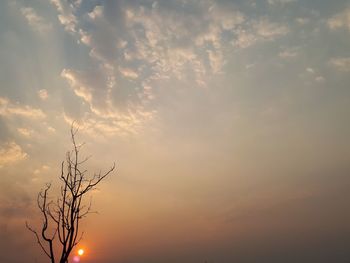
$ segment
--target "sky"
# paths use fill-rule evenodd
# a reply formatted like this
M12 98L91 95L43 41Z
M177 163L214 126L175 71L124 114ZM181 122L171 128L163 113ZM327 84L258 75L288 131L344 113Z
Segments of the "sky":
M79 125L78 142L84 142L83 155L92 157L86 167L90 172L105 170L115 161L118 169L93 192L93 208L100 213L90 215L82 224L85 234L79 246L86 250L79 262L122 263L195 263L244 263L267 262L273 263L348 262L350 235L350 139L350 2L345 0L170 0L5 0L0 3L0 263L47 262L33 236L25 227L25 220L38 227L40 223L40 214L36 206L36 194L48 183L59 184L60 166L71 146L69 128L74 119Z

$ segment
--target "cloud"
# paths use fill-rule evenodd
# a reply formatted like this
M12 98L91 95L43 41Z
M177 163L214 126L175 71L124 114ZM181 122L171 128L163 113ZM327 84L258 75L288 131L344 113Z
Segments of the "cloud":
M47 165L43 165L38 168L34 169L33 174L31 180L34 181L38 181L40 177L40 175L42 175L48 173L50 171L51 167Z
M4 167L5 166L10 165L19 161L26 159L28 155L22 149L19 145L14 142L8 142L0 147L0 168Z
M121 68L120 66L119 70L122 75L127 78L135 79L139 77L138 76L137 72L136 72L133 70L129 68Z
M325 78L321 75L318 72L318 70L311 67L307 67L306 70L306 71L314 80L315 81L319 83L321 83L325 82Z
M52 25L46 21L45 21L43 17L39 16L33 8L29 7L21 7L20 10L23 16L24 16L28 23L33 29L34 30L40 33L45 33L51 29L52 29Z
M89 104L93 110L94 105L93 100L93 92L97 92L99 87L100 90L104 90L106 88L105 81L103 74L99 71L85 72L68 69L62 69L61 76L68 81L69 85L73 89L75 94Z
M61 75L66 80L77 97L81 98L82 107L88 106L89 110L82 118L93 127L110 132L115 129L106 128L104 124L107 119L111 120L118 129L120 124L125 128L129 122L129 129L133 131L135 126L141 127L146 119L154 119L155 110L152 106L161 98L159 93L165 86L169 89L169 83L179 82L194 87L205 87L217 74L225 74L226 57L238 49L249 47L262 41L273 41L289 32L288 27L270 21L267 17L248 19L235 5L229 4L225 5L214 4L210 1L191 3L186 3L173 9L170 3L145 4L140 5L133 2L104 2L90 8L88 12L80 8L79 4L73 2L69 3L58 0L52 0L57 9L59 17L66 17L61 23L67 31L75 37L78 43L88 48L90 61L94 66L87 70L72 68L63 69ZM75 118L66 111L66 118Z
M119 135L136 134L146 121L152 119L155 111L146 111L141 105L135 104L125 98L126 107L119 107L113 103L111 96L111 90L106 83L108 82L107 78L100 71L98 75L96 70L91 73L64 69L61 74L68 82L70 86L78 97L82 98L85 103L89 106L90 111L86 111L80 120L80 124L85 132L95 135L103 134L112 136L113 135ZM66 113L64 117L67 122L70 123L75 119Z
M240 28L235 31L237 37L231 42L235 47L242 48L246 48L251 46L255 44L259 41L272 41L279 37L286 35L289 31L288 27L280 24L271 22L268 18L264 17L262 19L256 20L251 21L248 26Z
M42 89L38 91L38 95L41 100L47 100L48 96L49 97L48 93L46 89Z
M269 40L271 40L277 37L285 35L289 32L289 30L286 26L271 22L266 18L262 19L256 23L254 23L253 27L256 31L257 34L263 38Z
M102 6L95 6L95 7L92 12L88 13L88 16L92 19L94 20L103 16L104 7Z
M47 127L47 128L49 132L53 133L56 132L56 129L50 126Z
M156 112L150 112L144 111L140 109L135 108L129 112L129 114L120 113L116 111L110 112L106 115L96 114L92 112L85 114L78 122L80 126L81 131L94 137L100 137L104 138L110 136L119 136L121 137L139 134L144 126L144 123L149 122L153 119ZM64 113L64 118L67 123L70 124L74 121L78 121L68 115Z
M25 128L17 128L17 130L22 136L27 137L31 137L34 132L33 130Z
M224 61L222 52L215 52L211 50L208 50L208 54L211 67L213 73L219 73L221 70L224 64Z
M286 59L293 58L297 56L298 56L298 51L295 49L286 49L282 51L278 54L280 58Z
M251 46L256 43L258 39L256 35L255 34L251 32L247 32L246 30L241 30L237 36L237 38L233 41L232 42L233 45L238 48L246 48Z
M273 5L279 4L282 5L298 1L296 0L267 0L268 4Z
M335 58L331 59L329 63L335 68L340 71L345 72L350 72L350 57L345 57L343 58Z
M55 0L51 0L52 3L56 8L59 14L58 15L58 19L59 21L64 27L67 32L74 33L76 32L76 27L78 22L76 17L74 14L75 9L80 6L81 1L69 1Z
M310 19L308 18L303 17L299 17L294 20L300 25L305 25L309 23L310 21Z
M306 70L308 73L313 74L315 73L315 70L313 68L309 67L307 67Z
M212 51L218 54L221 45L220 40L220 29L215 22L204 31L191 36L191 30L197 20L190 15L181 17L181 19L177 18L177 13L152 9L137 9L131 8L126 11L126 25L128 29L132 33L129 43L125 48L125 53L130 61L141 61L151 69L147 77L150 80L164 80L174 78L180 80L185 80L187 71L192 69L193 74L197 80L203 78L204 68L204 62L190 43L195 42L199 50L208 43L213 45ZM142 31L137 29L141 27Z
M37 109L27 105L22 105L18 103L13 103L6 98L2 97L0 97L0 115L6 117L18 116L26 118L35 119L42 119L46 117L45 113L40 109Z
M322 83L326 80L325 79L323 76L319 75L320 76L316 76L315 79L316 82Z
M349 8L345 10L328 19L327 23L329 28L333 30L345 27L346 28L350 31L350 8Z

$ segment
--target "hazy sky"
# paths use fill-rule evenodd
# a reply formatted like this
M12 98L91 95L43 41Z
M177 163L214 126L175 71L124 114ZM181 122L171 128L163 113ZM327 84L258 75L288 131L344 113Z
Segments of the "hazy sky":
M25 219L35 225L39 215L36 205L36 195L46 182L58 183L60 164L70 147L69 127L72 120L78 120L81 128L77 140L87 142L83 153L93 156L87 168L92 172L107 168L116 160L117 172L100 185L100 190L94 193L94 207L100 214L90 216L84 223L85 237L81 244L87 252L80 262L119 263L244 263L267 262L271 263L350 262L350 222L350 2L345 0L157 0L2 0L0 6L0 263L46 262L32 235L24 228Z

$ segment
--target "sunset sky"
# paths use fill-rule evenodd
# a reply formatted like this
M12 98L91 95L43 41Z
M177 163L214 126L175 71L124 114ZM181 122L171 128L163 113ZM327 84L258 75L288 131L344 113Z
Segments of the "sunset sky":
M104 181L93 194L93 208L100 213L91 215L83 222L84 238L71 256L76 256L79 248L85 249L79 262L118 263L311 263L350 262L350 2L346 0L123 0L1 0L0 8L0 263L47 263L33 236L25 227L25 220L37 227L40 214L36 206L36 195L46 182L59 183L60 165L71 146L69 130L73 119L81 126L76 140L87 143L81 154L92 157L86 167L91 172L109 169L115 160L117 171Z

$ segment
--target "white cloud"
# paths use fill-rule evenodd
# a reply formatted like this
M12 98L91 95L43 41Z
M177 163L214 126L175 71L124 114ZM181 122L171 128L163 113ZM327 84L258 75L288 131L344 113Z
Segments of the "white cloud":
M67 80L70 86L74 91L75 94L90 104L92 104L92 89L91 85L93 85L93 84L89 82L97 79L93 77L92 78L92 79L89 78L89 74L85 74L84 72L80 72L68 69L63 69L62 73L61 71L61 76ZM100 84L104 85L104 83L100 81Z
M106 85L106 80L102 76L98 76L84 72L80 72L72 70L64 69L61 75L68 81L70 86L78 97L80 97L89 105L90 111L85 113L79 121L84 131L92 135L96 135L103 134L107 136L110 135L118 135L122 136L126 134L133 134L138 133L146 121L153 119L155 111L148 111L144 109L142 105L136 105L131 102L127 103L127 107L123 109L119 109L112 103L111 90ZM67 113L63 116L67 122L71 123L74 118L70 117ZM102 87L104 84L105 88Z
M270 40L271 40L277 37L285 35L289 32L289 30L286 26L271 22L266 18L264 18L259 21L252 26L255 28L257 34L265 39Z
M208 50L208 54L211 67L213 73L217 73L221 72L221 70L224 64L224 59L222 53L223 52L215 52L211 50Z
M255 67L256 65L256 63L251 63L246 65L245 64L245 68L248 70Z
M338 70L344 72L350 72L350 57L346 57L342 58L334 58L330 60L330 64Z
M48 93L46 89L42 89L38 91L38 95L41 100L47 100L48 96L49 97Z
M78 21L74 13L75 8L76 8L80 5L80 1L69 1L55 0L51 0L51 1L56 8L59 14L58 15L58 19L60 23L64 26L65 30L71 33L75 33L76 32L76 28Z
M31 137L33 133L33 130L25 128L17 128L17 130L22 136L27 137Z
M72 33L78 43L86 45L89 49L90 59L99 66L93 69L85 71L74 69L63 69L61 76L66 79L76 96L80 97L85 104L89 106L90 112L83 117L85 122L94 123L94 127L106 127L102 124L108 118L116 122L117 115L120 120L116 127L120 127L123 123L127 123L131 127L143 123L145 119L152 119L155 113L150 102L160 98L157 93L164 85L168 86L169 81L177 81L189 84L194 87L206 86L216 74L225 74L226 56L232 54L235 49L243 48L254 45L260 41L272 41L288 33L288 27L270 21L266 18L248 20L244 14L231 5L225 7L208 1L195 3L196 12L180 12L176 9L172 10L161 4L155 4L151 6L135 5L126 2L115 11L121 13L117 16L109 18L108 13L110 6L106 3L94 7L90 13L81 14L76 5L58 0L51 0L57 8L59 15L66 16L70 23L62 23L68 32ZM143 87L153 87L148 90ZM67 28L69 24L73 25Z
M325 79L323 76L319 75L320 76L316 76L315 79L316 82L322 83L326 80Z
M328 19L327 23L330 29L332 29L332 30L344 27L348 29L350 32L350 8L349 8L345 10Z
M136 72L133 70L129 68L125 68L119 67L119 70L122 75L127 78L135 79L139 77L138 76L137 72Z
M51 167L47 165L42 165L42 166L35 169L34 168L33 174L31 180L34 182L38 181L42 175L47 174L50 170Z
M50 168L50 166L46 165L42 165L42 166L34 170L34 175L38 175L48 171Z
M92 19L96 19L100 17L102 17L104 9L104 7L102 6L97 6L93 9L94 10L87 15Z
M236 27L240 25L247 19L244 14L237 10L233 10L232 8L228 10L219 6L215 5L209 9L210 13L210 19L214 22L218 24L222 29L227 30L232 30L236 28Z
M37 109L27 105L22 105L18 103L13 103L6 98L2 97L0 97L0 115L7 117L17 116L34 119L42 119L46 117L44 113L41 109Z
M316 71L312 68L310 67L307 67L306 70L308 73L314 74L315 72Z
M278 54L280 58L286 59L293 58L297 56L298 56L298 52L297 49L286 49L282 51Z
M293 3L291 2L295 2L298 0L267 0L268 4L273 5L280 4L284 5L283 4Z
M14 142L8 142L0 147L0 168L1 168L5 166L10 165L17 162L25 159L29 156L25 153L19 145Z
M28 23L32 28L34 30L40 33L44 33L51 29L52 27L52 25L46 21L45 21L43 17L39 16L33 8L29 7L21 7L20 10L23 16L24 16Z
M47 130L53 133L56 132L56 129L50 126L49 125L47 129L49 129Z
M242 13L232 8L228 9L223 8L218 5L209 5L202 3L197 6L204 13L193 15L185 15L176 12L162 11L159 6L153 10L129 8L126 12L126 24L129 31L133 33L136 50L129 50L128 46L124 52L126 59L130 61L138 59L150 64L152 71L151 79L164 80L174 78L181 80L185 80L189 77L194 78L196 83L201 86L205 84L210 77L218 73L221 73L225 64L224 55L224 51L227 46L228 42L223 40L223 36L226 32L229 35L235 34L239 27L246 19ZM144 32L140 32L139 26L143 26ZM197 22L202 20L202 24ZM205 65L208 60L209 65ZM191 45L195 42L195 46Z
M240 30L237 35L237 38L233 41L232 42L233 45L238 48L246 48L252 46L258 40L257 36L253 33L249 32L246 31L248 30Z
M137 134L141 132L145 124L153 120L156 112L146 111L142 108L135 108L129 110L128 115L123 112L119 112L115 109L109 109L112 110L105 114L99 114L98 112L94 112L86 113L82 119L76 120L68 115L64 113L64 118L67 123L70 124L74 121L78 121L81 128L80 131L88 134L94 137L119 136L126 136L133 135Z
M319 73L319 70L311 67L307 67L305 70L307 73L307 75L300 75L308 78L310 78L314 81L318 83L322 83L325 82L325 78Z
M297 17L295 21L300 25L305 25L309 23L310 21L310 19L309 18L301 17Z
M235 31L236 38L232 42L233 45L238 48L246 48L251 46L255 44L259 41L272 41L282 36L286 35L289 31L288 27L275 23L271 22L265 17L259 20L250 22L249 27L244 28L240 28Z
M80 41L87 46L91 46L91 35L88 34L84 31L80 29L79 32L80 37Z

